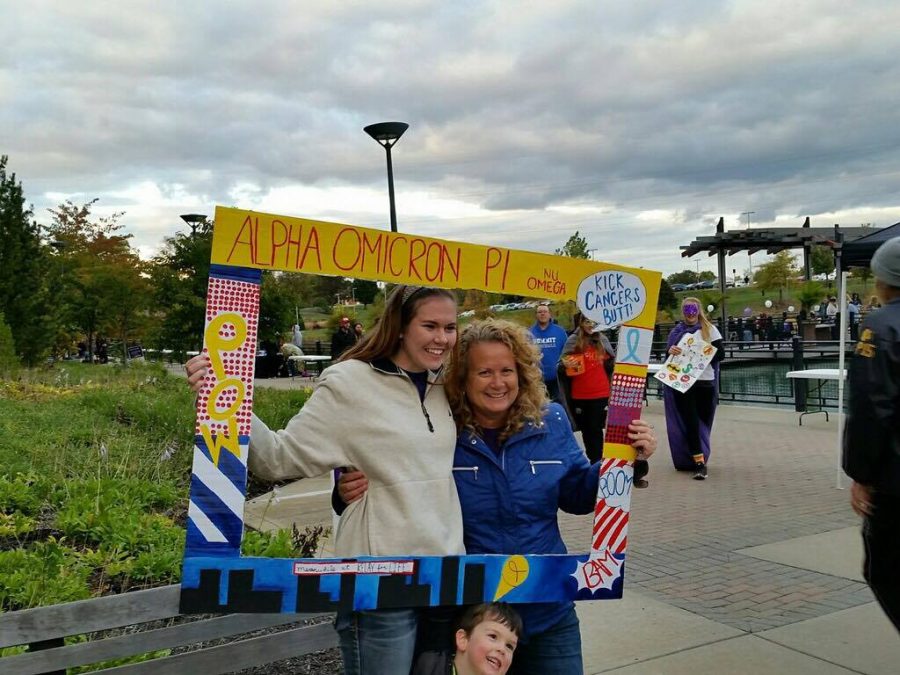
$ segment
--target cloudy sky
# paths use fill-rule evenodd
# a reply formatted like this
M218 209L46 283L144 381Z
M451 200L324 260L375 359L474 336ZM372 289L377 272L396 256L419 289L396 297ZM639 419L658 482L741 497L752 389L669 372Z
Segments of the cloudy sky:
M96 212L126 211L122 222L144 255L151 255L176 231L185 229L179 213L211 213L218 204L387 229L389 223L384 152L361 129L372 122L401 119L411 127L393 151L399 230L444 238L550 252L580 230L599 259L674 272L697 264L680 258L678 246L712 230L721 215L729 228L746 227L748 210L752 226L799 225L807 215L815 226L900 222L900 4L896 0L780 1L553 0L506 2L406 0L318 2L265 0L218 2L32 0L29 4L0 0L0 154L6 154L41 222L50 221L46 209L67 198L79 203L99 196ZM728 268L746 269L747 256L729 258ZM714 269L714 259L702 259L699 269Z

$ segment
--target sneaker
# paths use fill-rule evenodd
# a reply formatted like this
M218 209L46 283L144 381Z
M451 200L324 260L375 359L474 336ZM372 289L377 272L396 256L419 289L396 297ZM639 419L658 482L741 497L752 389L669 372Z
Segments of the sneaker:
M635 488L645 488L649 487L649 481L645 479L638 479L633 482Z
M701 462L698 462L695 467L695 472L693 478L695 480L705 480L708 476L708 472L706 464Z

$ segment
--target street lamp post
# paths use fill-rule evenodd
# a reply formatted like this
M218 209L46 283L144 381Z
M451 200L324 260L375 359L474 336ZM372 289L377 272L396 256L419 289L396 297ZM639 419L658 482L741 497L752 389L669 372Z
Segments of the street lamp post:
M196 229L200 223L205 223L207 219L206 215L198 214L183 214L179 217L191 227L191 235L192 237L196 235Z
M391 149L409 127L408 123L398 122L383 122L364 126L364 131L386 149L389 196L391 231L397 233L397 226L394 191Z

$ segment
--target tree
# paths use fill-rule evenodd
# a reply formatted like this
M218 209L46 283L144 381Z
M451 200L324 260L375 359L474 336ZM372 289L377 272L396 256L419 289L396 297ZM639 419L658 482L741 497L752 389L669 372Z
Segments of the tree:
M714 281L717 279L716 274L709 270L705 270L700 272L698 277L698 281Z
M129 242L131 235L121 233L122 227L118 222L123 213L119 212L105 217L94 217L91 212L92 206L99 200L94 199L78 207L69 200L48 211L55 217L48 230L59 250L59 255L55 257L55 272L59 281L54 296L59 298L60 316L63 326L75 326L87 336L88 356L93 357L93 340L100 333L113 334L121 340L123 360L128 339L134 337L138 319L150 305L150 290L144 265Z
M371 304L380 291L376 282L362 279L353 279L352 286L353 295L357 301L365 305Z
M346 278L338 276L316 276L314 286L315 290L314 303L315 305L329 310L343 299L351 297L351 290L350 283Z
M825 298L825 287L817 281L809 281L800 285L795 295L796 299L800 304L802 309L808 311L816 304L820 303Z
M666 279L661 280L658 304L659 308L667 309L675 307L678 305L678 300L671 286Z
M665 280L670 284L692 284L697 282L700 280L696 271L686 269L668 276Z
M302 308L313 307L317 305L315 301L318 275L304 273L288 272L278 274L279 284L284 287L298 309Z
M823 274L828 275L835 271L835 264L833 252L830 247L822 245L813 245L810 250L810 262L811 272L816 275Z
M779 292L779 301L783 301L783 290L797 274L797 266L794 258L790 251L785 250L776 254L771 261L759 266L754 276L754 283L764 292L777 288Z
M8 376L18 365L18 360L15 351L12 333L8 325L5 320L4 314L0 311L0 376Z
M27 365L35 365L47 351L50 345L48 338L50 319L49 297L46 280L48 258L46 247L42 246L39 226L34 220L32 210L26 207L22 184L16 180L16 174L7 174L6 170L8 158L0 155L0 307L4 310L12 335L14 352Z
M856 279L859 279L863 281L863 293L867 292L867 285L872 276L871 267L865 266L863 267L856 267L852 269L851 276Z
M123 363L128 364L127 346L130 341L140 339L145 333L148 321L147 311L152 307L152 290L148 276L145 272L146 266L133 251L129 253L107 261L94 272L96 281L103 290L100 295L100 329L106 333L117 337L120 343Z
M587 240L579 235L577 230L566 242L562 248L556 249L554 254L573 258L588 259L590 258Z
M289 286L283 282L287 275L264 271L261 282L258 327L258 339L268 341L275 341L279 335L290 341L290 328L295 322L295 302Z
M151 278L154 290L154 302L157 309L153 312L157 318L156 329L150 340L160 349L165 348L180 352L199 349L202 343L211 251L213 222L204 220L191 234L180 233L166 239L162 251L154 258L151 270Z

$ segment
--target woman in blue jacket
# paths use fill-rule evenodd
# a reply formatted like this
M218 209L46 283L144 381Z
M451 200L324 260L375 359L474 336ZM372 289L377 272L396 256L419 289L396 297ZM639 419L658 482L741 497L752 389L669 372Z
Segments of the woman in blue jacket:
M500 319L472 323L461 334L446 372L445 387L459 429L453 468L463 513L464 543L468 554L566 554L556 517L559 509L575 514L592 513L596 503L600 464L591 465L575 438L563 407L547 401L538 351L522 327ZM516 605L526 627L509 673L582 673L580 632L573 602ZM656 439L647 423L637 420L630 428L632 442L642 459L650 456L656 448ZM354 487L352 474L340 488L345 502L354 500L365 479L358 477Z
M600 465L591 465L574 437L567 415L559 404L546 402L538 352L523 328L505 321L474 322L462 333L447 372L446 390L459 429L453 469L463 511L464 543L468 554L565 554L567 550L561 536L557 518L558 509L575 514L592 514L596 503ZM582 673L582 661L579 625L573 602L516 605L526 628L509 673ZM655 451L656 440L646 422L632 424L631 439L644 459Z

